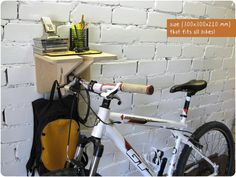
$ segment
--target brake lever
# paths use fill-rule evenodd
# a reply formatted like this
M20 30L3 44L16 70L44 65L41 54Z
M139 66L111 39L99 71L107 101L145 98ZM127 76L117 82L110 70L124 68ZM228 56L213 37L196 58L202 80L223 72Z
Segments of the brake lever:
M121 83L117 83L115 87L113 89L106 92L101 93L100 95L106 99L109 99L110 94L111 95L115 95L118 91L120 87Z
M108 98L110 99L114 99L118 100L118 103L116 104L121 105L122 101L121 101L120 97L115 94L110 95Z

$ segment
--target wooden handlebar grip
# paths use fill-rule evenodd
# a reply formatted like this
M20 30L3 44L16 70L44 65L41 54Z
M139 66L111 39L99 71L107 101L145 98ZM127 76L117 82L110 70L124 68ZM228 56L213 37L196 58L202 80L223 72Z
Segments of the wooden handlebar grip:
M148 95L152 95L154 91L154 87L151 85L142 85L134 84L122 83L120 87L121 91L125 92L138 93L146 94Z

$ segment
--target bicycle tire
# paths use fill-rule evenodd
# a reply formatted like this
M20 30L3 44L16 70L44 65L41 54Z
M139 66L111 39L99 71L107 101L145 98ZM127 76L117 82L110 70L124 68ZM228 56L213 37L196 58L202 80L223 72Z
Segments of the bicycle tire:
M222 123L214 121L215 122L209 122L201 126L193 133L191 137L196 141L200 143L201 144L203 140L206 141L206 137L203 136L206 135L210 135L210 132L218 132L222 134L226 141L227 145L226 147L225 144L220 144L220 140L224 140L219 136L217 141L219 146L214 146L214 143L211 145L215 147L214 149L220 148L220 145L226 148L227 147L226 153L229 155L221 154L218 152L214 152L214 154L211 154L209 145L203 146L202 151L206 148L206 154L208 153L209 154L208 158L209 158L214 162L219 165L219 169L218 171L220 176L232 176L234 173L234 160L235 156L234 147L234 142L233 137L230 131L227 126L226 126ZM175 173L175 175L180 176L205 176L210 175L205 173L212 173L213 169L202 157L201 160L197 161L197 157L194 157L195 162L187 164L191 154L193 155L192 152L195 152L192 148L187 145L185 145L180 155ZM200 164L196 165L196 162ZM195 169L194 166L198 166ZM212 141L214 138L213 136Z

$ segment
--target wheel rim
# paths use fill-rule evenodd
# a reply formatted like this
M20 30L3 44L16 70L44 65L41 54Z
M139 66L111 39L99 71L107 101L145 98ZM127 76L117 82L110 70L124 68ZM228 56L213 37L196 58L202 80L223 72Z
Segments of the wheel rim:
M227 174L230 155L228 141L225 136L224 133L216 129L214 129L207 132L202 136L200 137L199 142L203 147L201 150L203 154L209 158L212 162L219 166L218 171L218 175L222 176L226 174ZM190 155L185 167L184 171L184 175L189 176L206 176L210 175L214 173L214 170L212 166L198 154L197 153L196 151L192 150L190 153Z

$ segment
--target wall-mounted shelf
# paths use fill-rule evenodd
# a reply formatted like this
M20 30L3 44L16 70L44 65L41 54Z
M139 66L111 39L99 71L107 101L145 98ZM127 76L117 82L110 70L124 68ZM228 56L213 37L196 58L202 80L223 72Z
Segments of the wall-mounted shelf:
M114 60L117 59L117 56L112 54L104 53L99 54L81 55L62 56L50 57L50 56L34 54L35 58L36 72L36 79L37 89L39 93L51 92L50 91L51 87L54 80L58 80L60 84L64 84L67 80L67 76L72 73L77 76L78 76L84 71L92 64L95 62L100 61Z

